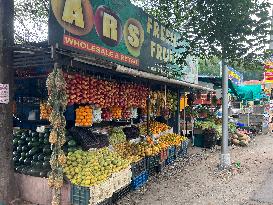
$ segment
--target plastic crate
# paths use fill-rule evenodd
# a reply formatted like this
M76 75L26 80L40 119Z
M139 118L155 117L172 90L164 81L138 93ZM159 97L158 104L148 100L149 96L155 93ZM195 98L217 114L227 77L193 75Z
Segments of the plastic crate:
M174 146L170 146L168 149L168 157L172 157L175 156L175 147Z
M154 176L159 173L159 165L158 165L154 167L153 167L148 170L148 175L150 176Z
M160 158L160 162L163 162L167 159L168 155L168 149L166 149L162 151L159 153Z
M71 204L76 205L89 205L90 195L90 191L88 187L77 186L72 184L71 191Z
M204 135L202 134L195 134L194 137L194 146L199 147L204 147Z
M182 142L180 145L175 147L175 158L177 158L181 156L182 154L183 146Z
M133 179L131 184L131 188L134 190L136 190L143 186L148 180L148 173L149 172L145 171L143 172L139 175L134 178Z
M103 201L97 204L98 205L113 205L112 197L107 199L106 199Z
M175 157L176 156L171 156L173 157L168 157L168 159L166 161L166 165L170 165L174 163Z
M182 142L182 154L183 156L187 155L188 152L189 140L186 140Z
M161 162L160 163L158 166L158 171L159 173L163 171L166 165L166 160Z
M113 193L112 199L112 203L115 203L121 199L128 194L131 190L131 186L130 184L125 187Z
M134 178L139 175L146 170L146 159L144 158L139 161L131 164L132 178Z
M158 166L160 158L159 155L155 155L155 156L146 157L146 167L148 171L153 168Z

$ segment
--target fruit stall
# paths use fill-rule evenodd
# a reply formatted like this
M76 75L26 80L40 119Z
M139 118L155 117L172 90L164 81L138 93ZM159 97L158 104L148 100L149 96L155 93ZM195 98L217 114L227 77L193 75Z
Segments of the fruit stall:
M130 192L141 188L152 176L156 175L177 159L186 155L189 141L180 131L180 101L182 94L195 92L199 90L213 90L197 85L197 59L191 56L186 56L183 66L173 64L175 53L180 54L189 46L184 40L180 46L181 50L177 49L179 33L168 31L171 40L163 38L157 39L148 35L149 31L144 31L139 21L130 17L127 10L132 10L134 18L147 17L149 24L148 28L153 29L152 24L157 24L145 12L126 1L126 13L117 1L107 1L111 8L121 13L120 17L99 1L93 1L96 11L93 15L89 0L85 1L84 18L86 27L78 29L74 24L81 15L68 14L70 9L58 11L66 6L55 5L54 0L50 7L49 36L50 49L44 45L36 48L20 48L15 53L14 66L16 70L16 90L14 108L14 122L13 159L18 179L21 183L20 192L25 199L37 204L46 205L50 204L80 205L113 204ZM28 185L37 183L42 190L35 190ZM108 37L102 28L110 25ZM113 31L112 19L116 20L117 30ZM112 17L105 26L106 21L102 16ZM121 19L126 22L122 30ZM139 34L131 36L133 31ZM94 21L88 20L94 16Z
M176 158L186 155L188 143L187 138L174 133L173 129L168 122L175 114L177 107L177 96L171 87L163 86L163 91L132 82L122 82L117 79L102 79L102 76L93 76L72 72L67 69L60 72L66 85L65 92L67 99L66 110L62 119L65 123L64 138L62 144L62 154L60 159L64 172L63 195L70 204L98 204L107 201L116 201L130 191L138 189L148 181L149 177L162 171L164 167L173 163ZM15 122L13 145L14 145L13 158L22 195L26 199L39 204L48 204L51 194L44 179L47 178L49 186L59 186L60 181L54 180L52 176L52 156L56 150L51 148L58 141L54 128L50 123L55 121L54 108L47 103L44 97L37 95L34 103L31 96L23 96L21 92L20 97L16 98ZM26 194L26 191L32 193L36 191L26 190L27 186L34 183L39 183L44 192L43 197L38 194ZM28 115L25 119L21 117L25 110L29 111L29 115L36 113L32 120ZM155 121L159 117L164 117L165 123ZM150 108L147 107L146 100L150 94ZM149 110L150 121L147 128L147 110ZM45 96L50 101L52 91ZM22 76L26 82L28 75ZM25 109L18 109L22 104ZM47 87L51 86L47 79ZM30 103L31 109L26 109ZM16 121L25 121L20 124ZM21 85L22 88L29 85ZM34 74L31 79L35 78Z
M39 94L34 92L28 93L23 93L18 90L19 95L15 97L13 155L17 180L20 184L21 197L29 201L39 204L49 204L52 196L50 187L62 188L60 201L64 204L109 204L118 200L124 196L130 191L138 189L147 183L150 177L162 171L164 167L173 164L176 159L187 154L188 141L186 137L174 133L174 120L177 110L178 98L176 89L172 86L153 84L147 85L144 80L138 83L128 78L117 78L114 74L107 77L100 73L93 74L73 68L64 65L62 70L56 68L49 75L39 76L39 71L33 66L33 74L17 75L21 90L29 89L27 81L36 79L36 83L31 84L32 91L39 90ZM62 95L57 94L61 91L56 92L57 85L53 86L51 82L64 82L59 85L62 89ZM30 185L37 183L40 190L33 190ZM62 109L56 109L56 101ZM63 175L58 173L61 165ZM54 73L57 79L50 80ZM149 98L150 106L147 106L147 98ZM48 92L40 92L46 88ZM67 100L62 102L64 95ZM52 172L55 168L57 173ZM61 137L57 136L61 132Z

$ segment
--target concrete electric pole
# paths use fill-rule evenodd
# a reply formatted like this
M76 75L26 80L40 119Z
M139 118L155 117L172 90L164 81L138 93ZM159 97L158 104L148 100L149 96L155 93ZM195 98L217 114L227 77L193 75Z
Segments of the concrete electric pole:
M14 4L13 0L0 0L0 204L8 205L14 199L18 196L17 187L16 183L14 179L14 170L12 158L13 147L12 142L13 137L12 104L13 82L13 78L14 72L12 66L12 47L14 43L14 26L13 22L14 10Z

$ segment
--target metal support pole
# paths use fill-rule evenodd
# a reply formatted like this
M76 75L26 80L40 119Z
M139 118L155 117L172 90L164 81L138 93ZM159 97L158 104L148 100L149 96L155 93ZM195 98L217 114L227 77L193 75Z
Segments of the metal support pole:
M247 126L250 127L250 110L248 105L247 107L247 115L248 113L247 122Z
M187 133L186 126L186 95L185 92L183 96L184 96L183 102L184 100L184 110L183 114L184 113L183 117L184 125L184 129L183 127L185 134L184 132L185 137Z
M231 163L230 158L230 156L228 146L228 69L225 61L223 58L222 71L222 144L221 149L220 164L220 168L223 169L229 167Z
M174 133L181 134L180 123L180 111L181 107L180 106L180 102L181 94L180 89L178 89L177 94L177 106L176 117L174 131L176 132Z
M146 102L147 110L147 135L150 135L150 102L151 104L150 94L147 98Z

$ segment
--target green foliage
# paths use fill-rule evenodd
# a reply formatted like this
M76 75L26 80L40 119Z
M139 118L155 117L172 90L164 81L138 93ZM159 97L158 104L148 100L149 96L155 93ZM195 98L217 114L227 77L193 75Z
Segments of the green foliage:
M199 61L199 71L198 69L199 75L216 76L220 76L220 67L219 62L221 61L218 57L214 56L210 58L201 58Z
M219 57L220 59L224 58L231 61L236 60L240 65L243 64L245 68L255 67L260 64L265 48L268 42L267 38L270 31L270 16L269 12L270 4L268 0L261 1L251 0L191 0L193 1L184 0L180 1L176 0L168 0L170 1L160 0L155 1L150 0L140 3L148 12L172 28L182 33L190 41L190 49L184 54L194 54L202 57L215 56Z
M263 77L263 68L262 64L259 63L255 64L251 63L253 64L243 63L235 60L229 62L229 66L233 67L234 69L243 74L244 78L244 80L250 80L254 79L261 80ZM216 57L217 56L213 56L209 58L201 58L199 61L199 75L210 76L220 76L220 67L219 62L221 61L220 58Z
M235 124L231 122L229 122L228 125L229 132L232 134L236 133L236 131L237 129Z

